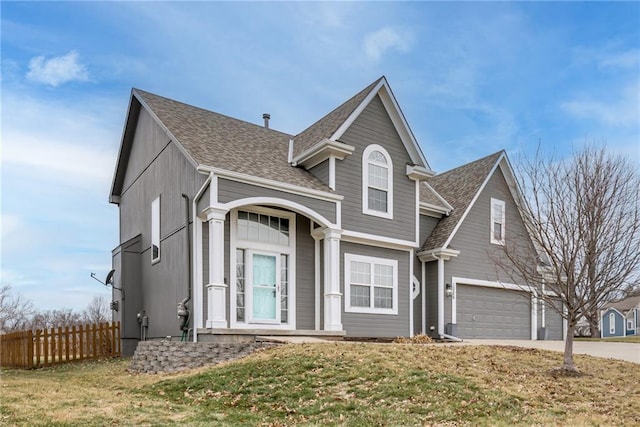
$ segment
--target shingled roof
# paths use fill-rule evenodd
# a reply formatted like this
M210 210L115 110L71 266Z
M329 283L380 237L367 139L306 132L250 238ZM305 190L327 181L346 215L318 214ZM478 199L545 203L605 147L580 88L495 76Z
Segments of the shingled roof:
M446 212L450 212L452 209L451 205L447 203L441 195L435 192L435 190L425 183L420 183L420 202L425 203Z
M621 300L608 304L604 307L609 308L614 308L620 311L620 312L625 313L632 309L632 308L640 306L640 294L635 296L631 296Z
M305 130L294 137L294 148L293 157L299 155L324 139L331 137L355 110L365 99L376 85L385 78L384 76L379 78L364 89L342 104L310 126Z
M331 192L330 188L304 169L291 166L288 162L288 148L291 135L243 121L146 92L135 88L134 94L161 122L198 165L203 165L246 174L257 177L274 180L316 190Z
M429 237L425 241L420 250L424 251L442 248L471 203L491 170L504 152L500 151L475 161L429 178L427 182L453 207L453 211L447 216L440 220Z

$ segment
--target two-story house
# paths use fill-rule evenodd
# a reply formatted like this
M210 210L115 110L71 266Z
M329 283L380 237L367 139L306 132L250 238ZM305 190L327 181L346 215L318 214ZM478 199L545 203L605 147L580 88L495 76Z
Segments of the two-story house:
M496 269L491 257L508 238L528 239L516 200L520 197L506 154L502 151L439 175L433 172L400 109L386 79L382 77L297 135L270 130L268 114L263 127L135 89L132 93L109 200L120 207L120 245L113 251L115 318L123 323L124 354L132 353L138 340L182 335L196 341L252 339L256 335L300 334L333 337L395 337L426 333L434 336L522 338L535 340L543 327L552 338L563 338L561 316L545 307L523 283L508 283Z

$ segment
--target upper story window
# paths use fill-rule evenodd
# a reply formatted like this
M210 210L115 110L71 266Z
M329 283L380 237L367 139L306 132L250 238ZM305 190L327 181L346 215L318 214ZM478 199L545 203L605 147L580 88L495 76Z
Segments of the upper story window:
M495 244L504 245L505 243L505 205L504 201L491 198L491 243Z
M390 156L384 148L376 144L372 144L365 149L363 155L363 175L362 179L363 189L363 213L391 219L393 216L393 165Z
M160 195L151 203L151 258L152 264L160 261Z

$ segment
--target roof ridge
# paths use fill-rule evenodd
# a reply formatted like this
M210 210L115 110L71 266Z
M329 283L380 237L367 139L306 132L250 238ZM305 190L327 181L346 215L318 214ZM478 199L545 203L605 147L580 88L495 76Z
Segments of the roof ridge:
M210 114L214 114L223 118L250 125L258 128L277 133L284 135L292 139L293 135L285 132L270 128L267 128L263 126L224 114L218 112L177 100L160 95L140 89L134 87L131 90L143 95L149 95L166 100L170 102L183 105L187 107L199 110Z
M461 169L466 168L472 165L479 163L488 159L495 156L499 156L506 151L502 148L501 150L485 156L481 158L462 165L456 167L452 169L442 172L438 174L431 178L435 178L455 172L459 171Z

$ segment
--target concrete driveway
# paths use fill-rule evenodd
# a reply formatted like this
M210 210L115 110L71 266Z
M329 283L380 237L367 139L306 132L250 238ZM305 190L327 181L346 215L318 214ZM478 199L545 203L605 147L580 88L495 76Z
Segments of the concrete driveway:
M584 354L596 357L616 359L640 364L640 344L636 343L607 342L597 341L574 341L574 354ZM495 345L514 346L564 352L564 341L542 341L520 340L473 339L465 339L463 344L472 345Z

